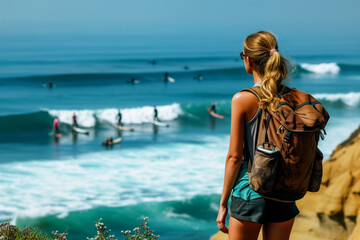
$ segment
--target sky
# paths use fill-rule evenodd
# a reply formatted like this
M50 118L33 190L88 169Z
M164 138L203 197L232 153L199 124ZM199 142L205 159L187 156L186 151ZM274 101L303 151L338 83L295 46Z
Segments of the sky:
M280 39L289 40L295 43L297 41L322 44L332 43L334 48L339 44L347 45L350 50L354 47L360 52L360 32L359 28L360 18L358 11L360 7L360 0L259 0L255 1L231 0L95 0L0 0L0 38L9 35L30 35L34 36L51 35L131 35L148 37L153 36L181 36L184 40L188 36L194 38L208 36L219 36L231 38L243 38L249 34L261 30L274 32Z
M348 35L355 31L359 32L360 17L358 13L360 6L360 0L274 0L270 1L262 0L253 1L231 0L106 0L63 0L59 1L51 0L0 0L0 31L5 34L27 33L40 34L66 33L101 34L181 34L192 33L211 34L218 31L223 32L229 32L234 31L238 28L250 29L261 28L271 28L275 31L287 32L302 31L306 33L310 32L315 34L320 31L327 35L334 35L339 31Z

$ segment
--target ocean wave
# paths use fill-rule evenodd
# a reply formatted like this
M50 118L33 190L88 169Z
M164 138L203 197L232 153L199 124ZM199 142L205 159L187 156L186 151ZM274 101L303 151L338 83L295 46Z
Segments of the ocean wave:
M221 194L212 194L210 195L199 195L185 200L178 200L162 202L154 202L142 203L120 207L100 207L83 211L74 211L63 219L59 219L58 216L51 215L41 218L37 218L25 219L19 218L18 221L13 221L13 225L25 226L29 225L36 226L44 232L50 232L56 229L60 230L69 227L69 238L74 239L85 239L93 234L94 229L90 227L100 216L104 221L105 225L112 229L112 233L117 234L126 229L132 229L138 225L138 221L147 215L151 226L155 226L156 235L160 235L162 239L170 239L174 240L185 239L191 240L198 239L209 239L214 227L213 219L215 218L218 211L209 207L209 205L219 205ZM75 231L73 224L81 222L82 231ZM166 213L171 212L181 215L179 217Z
M113 108L107 109L87 109L81 110L75 109L71 110L43 109L37 112L16 115L4 116L0 116L0 132L23 132L25 131L46 129L47 133L52 127L52 123L55 117L58 117L61 123L61 127L65 126L64 132L69 131L72 123L72 117L75 112L77 118L77 122L80 127L91 128L103 125L117 124L117 116L119 109ZM174 103L169 105L157 106L159 119L165 121L170 121L179 120L189 122L194 125L203 124L203 119L209 116L206 107L210 107L210 103L194 103L184 104ZM314 97L321 101L325 106L329 106L337 108L360 108L360 92L351 92L349 93L324 93L314 94ZM125 124L136 124L151 123L153 119L154 109L152 106L143 106L141 107L120 109L122 116L122 122ZM225 116L225 118L230 118L231 112L231 103L227 101L217 102L216 108L218 113Z
M304 63L300 64L300 67L304 70L308 72L310 72L318 74L331 74L335 75L339 73L341 68L340 67L338 64L333 62L334 63L326 63L314 64Z
M73 110L65 110L43 109L37 112L5 116L0 116L0 132L6 133L13 132L20 132L22 133L30 131L42 131L47 134L52 128L52 124L55 117L58 117L60 121L60 127L62 132L71 131L70 127L72 124L72 117L75 113L77 117L77 122L80 127L89 128L93 128L99 125L117 124L117 119L118 109L112 108L110 109L102 109L94 110L90 109L80 110L75 109ZM153 121L154 109L152 106L144 106L142 107L121 109L122 117L122 123L127 124L137 124L150 123ZM171 121L177 119L183 112L179 103L173 103L175 104L161 106L157 106L158 114L158 118L162 121Z
M0 185L0 191L5 194L0 195L0 220L19 218L32 218L53 215L63 219L70 212L92 209L99 207L117 207L149 202L160 202L176 200L185 200L198 195L220 193L223 175L219 169L223 169L223 160L227 150L227 144L223 137L214 137L210 139L203 139L205 144L199 145L184 143L168 143L156 146L139 148L135 152L126 148L120 151L112 151L84 154L71 158L54 161L32 161L0 164L0 182L5 183ZM173 209L168 217L177 218L183 218L189 215L193 218L191 212L183 212ZM209 168L209 158L211 163Z
M55 117L59 118L61 124L60 127L66 126L69 131L73 120L73 114L75 114L77 118L77 122L80 127L88 128L92 128L103 125L116 124L118 121L117 116L120 109L122 116L122 123L127 124L137 124L152 123L154 114L154 106L142 106L142 107L118 109L114 108L104 109L87 109L81 110L75 109L71 110L41 109L40 111L31 113L6 116L0 116L0 131L3 132L20 132L32 130L43 129L51 130L53 121ZM186 104L173 103L169 105L157 106L158 114L158 118L162 121L171 121L179 119L195 122L203 122L201 120L209 115L206 108L210 106L210 103ZM226 116L230 116L230 102L217 102L217 112Z
M162 79L164 72L169 72L170 75L183 80L189 80L193 81L195 76L199 74L211 78L211 76L220 76L224 77L224 75L229 76L235 75L235 76L247 74L244 67L240 66L235 67L233 66L200 66L198 67L187 70L171 69L169 70L165 68L161 69L151 69L151 70L139 68L139 69L134 68L127 71L123 70L121 73L117 70L112 70L106 73L102 72L91 72L69 73L65 74L61 73L47 74L37 74L30 76L21 76L2 78L0 80L10 81L9 83L21 81L22 82L38 82L45 83L49 82L67 84L71 84L71 86L81 85L82 87L85 82L88 85L109 83L120 84L129 83L129 80L133 77L144 82L156 82Z
M313 96L317 99L322 101L325 105L329 105L335 107L347 107L356 108L360 107L360 92L351 92L349 93L334 93L330 94L328 93L314 94Z
M41 74L29 76L22 76L7 78L1 78L0 80L4 80L14 84L19 81L28 83L37 82L45 83L52 82L56 84L76 86L83 86L85 82L87 85L112 84L122 84L129 83L129 80L134 77L142 82L157 82L161 80L165 71L167 71L178 80L182 81L193 80L194 77L200 74L207 80L222 78L227 77L237 77L244 75L248 75L243 65L236 66L232 65L208 66L202 65L200 66L191 68L188 70L159 68L157 69L132 68L128 70L121 70L117 69L106 72L94 72L84 69L84 72L63 74L64 73L45 74ZM296 65L296 67L300 72L317 74L322 75L326 74L335 75L342 73L353 72L360 72L360 65L339 63L332 62L330 63L301 63Z
M106 123L117 124L117 116L119 109L111 108L112 109L88 110L51 110L43 109L43 111L47 111L53 118L58 117L61 123L64 123L70 125L72 124L72 117L75 113L77 117L77 122L79 126L88 128L93 127L98 123ZM145 106L143 107L133 108L129 108L121 109L122 119L122 123L127 124L135 124L150 123L153 121L154 111L154 107L150 106ZM157 106L159 120L160 119L163 121L170 121L176 119L182 112L179 104L175 103L174 104L161 106Z

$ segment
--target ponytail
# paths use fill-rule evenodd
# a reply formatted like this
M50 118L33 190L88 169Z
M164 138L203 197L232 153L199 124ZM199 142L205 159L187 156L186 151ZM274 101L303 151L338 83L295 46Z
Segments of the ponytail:
M281 96L280 91L282 88L282 83L288 76L288 68L289 64L288 60L281 56L278 50L277 41L276 37L272 34L268 32L260 31L249 36L245 39L244 44L244 52L255 65L262 79L261 88L260 87L263 97L259 102L259 106L263 109L268 109L274 111L276 110L276 105L279 100Z

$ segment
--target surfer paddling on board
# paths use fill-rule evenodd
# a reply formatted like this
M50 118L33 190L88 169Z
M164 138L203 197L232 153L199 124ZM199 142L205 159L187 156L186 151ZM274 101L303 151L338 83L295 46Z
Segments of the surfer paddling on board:
M204 78L203 77L201 74L197 74L199 75L192 77L195 79L200 81Z
M46 84L46 87L50 89L51 89L55 86L54 85L52 82L48 82L50 83Z
M106 146L109 146L113 144L113 140L111 136L108 138L106 138L102 144Z
M121 137L117 138L114 141L113 139L110 135L108 139L107 137L102 144L103 145L106 147L111 147L112 145L120 143L122 140L122 138Z

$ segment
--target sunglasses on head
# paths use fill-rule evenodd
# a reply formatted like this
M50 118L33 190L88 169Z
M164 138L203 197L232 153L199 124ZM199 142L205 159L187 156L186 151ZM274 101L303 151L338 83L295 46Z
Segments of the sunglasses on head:
M243 61L245 57L246 57L248 56L244 53L242 52L241 51L240 56Z

